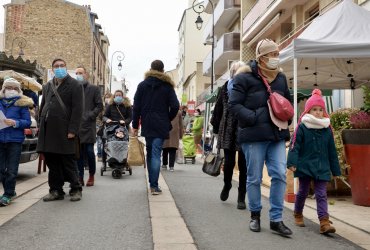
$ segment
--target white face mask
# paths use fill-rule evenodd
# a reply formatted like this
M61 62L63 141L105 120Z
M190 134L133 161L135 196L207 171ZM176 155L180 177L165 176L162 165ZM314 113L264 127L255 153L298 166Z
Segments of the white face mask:
M268 58L269 60L266 64L266 66L270 69L276 69L279 65L279 58L277 57L275 58Z
M20 93L16 90L5 90L5 93L4 91L5 98L11 98L15 97L20 96Z

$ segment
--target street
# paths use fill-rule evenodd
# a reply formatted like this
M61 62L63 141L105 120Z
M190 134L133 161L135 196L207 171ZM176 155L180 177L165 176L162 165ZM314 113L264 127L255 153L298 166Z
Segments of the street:
M136 250L149 249L172 249L156 247L153 242L151 218L154 212L149 210L148 197L145 175L145 169L141 167L134 167L132 176L125 175L120 179L113 179L108 170L103 177L96 175L96 186L84 188L82 201L74 203L69 201L70 196L66 195L64 200L46 203L41 200L0 227L0 234L3 238L0 242L0 249L132 249ZM225 202L219 201L219 194L223 184L222 174L216 178L205 175L201 170L201 164L190 165L175 165L175 172L161 171L179 211L193 239L196 249L213 250L236 249L364 249L336 234L329 236L320 235L318 231L319 225L306 219L306 227L300 228L294 226L290 210L286 209L284 213L284 221L293 231L293 236L286 238L272 233L269 228L268 213L268 200L263 197L262 224L262 232L253 234L248 228L249 218L248 210L236 210L237 188L238 184L234 182L229 199ZM151 201L165 197L165 193L161 196L150 197ZM33 175L29 168L24 175ZM7 208L16 207L17 200ZM176 249L188 249L179 245ZM167 231L169 236L176 233ZM46 191L46 184L41 187ZM67 184L64 191L68 191Z

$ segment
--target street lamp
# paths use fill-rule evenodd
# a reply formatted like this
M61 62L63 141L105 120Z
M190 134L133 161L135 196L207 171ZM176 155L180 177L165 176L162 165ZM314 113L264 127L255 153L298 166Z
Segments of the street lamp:
M112 78L113 74L112 69L113 62L113 58L116 53L118 53L117 57L116 58L119 62L117 66L119 71L122 69L122 65L121 62L125 57L124 53L121 51L116 51L112 54L111 58L110 67L110 90L112 93L112 87L111 89L112 82Z
M215 41L214 36L215 38L214 31L214 5L212 1L210 0L209 1L210 5L211 3L212 11L212 25L211 44L211 94L213 93L214 75L214 44ZM203 22L202 18L201 18L200 14L204 12L205 8L204 5L194 3L198 0L194 0L193 4L192 5L193 10L198 14L198 16L195 22L196 26L198 30L201 30ZM197 6L197 10L196 8Z
M17 55L22 56L24 55L23 48L25 48L27 43L26 39L21 37L15 37L12 42L11 51L11 55L13 55L13 47L15 42L17 42L18 46L20 49L19 54Z

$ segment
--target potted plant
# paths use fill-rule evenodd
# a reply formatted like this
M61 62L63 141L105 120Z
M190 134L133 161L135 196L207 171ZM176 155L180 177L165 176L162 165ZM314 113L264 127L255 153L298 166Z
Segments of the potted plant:
M369 111L370 105L370 88L363 85L364 95L364 107L361 109L348 109L346 112L340 111L343 116L342 123L341 135L344 147L344 155L342 155L344 164L348 164L349 168L349 174L353 203L357 205L370 206L370 115Z

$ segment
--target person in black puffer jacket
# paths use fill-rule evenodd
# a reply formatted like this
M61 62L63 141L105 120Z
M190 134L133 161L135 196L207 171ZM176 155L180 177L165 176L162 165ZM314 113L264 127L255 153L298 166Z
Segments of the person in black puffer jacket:
M262 172L264 164L267 166L268 172L271 177L270 200L270 229L284 235L292 235L291 230L285 226L282 220L284 197L286 186L286 152L285 141L289 140L290 134L288 129L279 129L271 120L267 103L269 96L267 89L262 78L263 76L271 86L272 92L277 92L289 100L291 100L286 78L279 67L279 49L276 43L268 39L264 39L257 44L256 51L256 60L250 61L248 66L239 69L235 78L229 99L229 107L231 112L238 121L238 140L246 157L247 173L247 190L249 206L251 213L250 230L256 232L260 232L261 193Z

